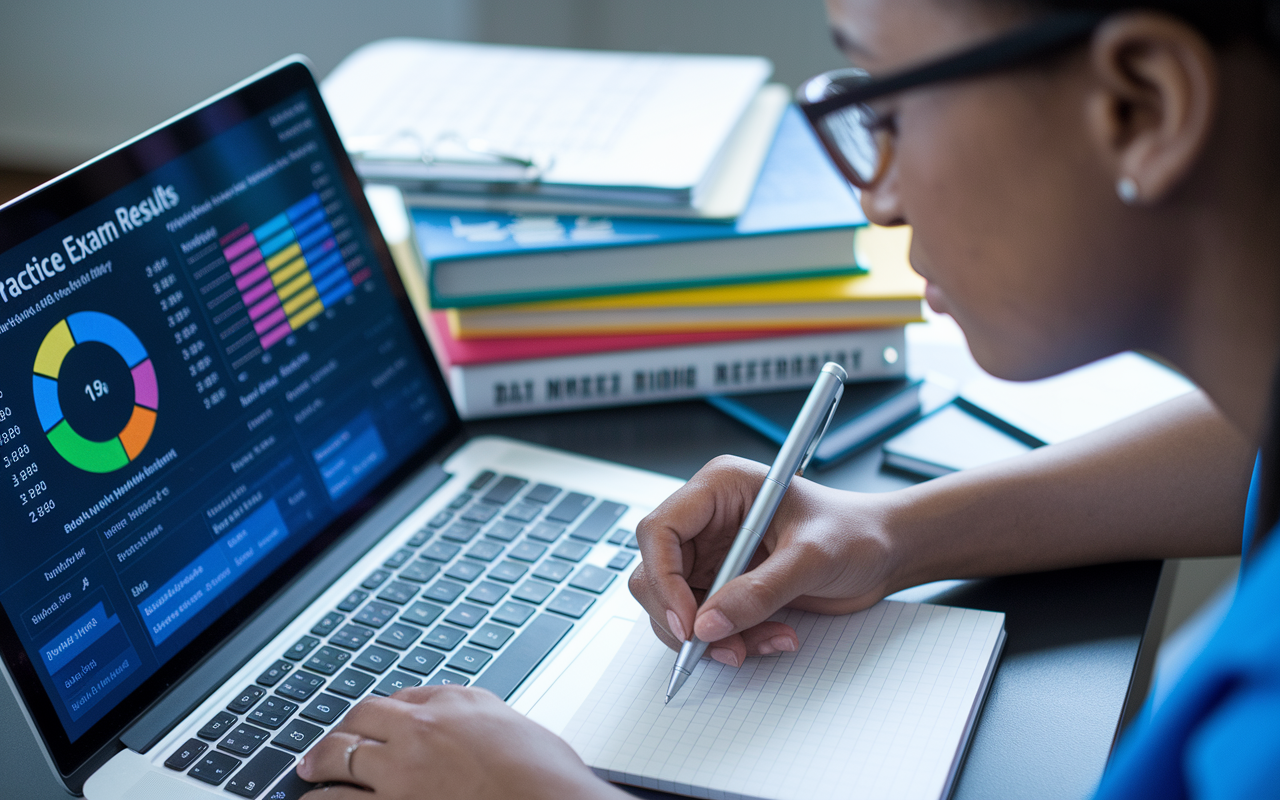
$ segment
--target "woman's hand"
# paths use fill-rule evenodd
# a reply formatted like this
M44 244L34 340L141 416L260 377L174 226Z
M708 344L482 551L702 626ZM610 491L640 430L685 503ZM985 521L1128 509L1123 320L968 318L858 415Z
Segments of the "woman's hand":
M630 580L631 591L649 613L656 635L675 650L692 632L711 645L707 654L723 663L739 667L747 655L765 655L797 649L796 631L784 624L767 620L783 606L839 615L867 608L897 587L891 587L891 549L881 502L876 495L862 495L830 489L800 478L794 478L747 572L726 585L699 609L698 601L712 582L768 471L765 465L726 455L712 461L639 524L637 534L643 558Z
M319 741L298 766L298 776L310 782L350 784L309 792L306 800L414 800L431 797L506 800L513 798L585 798L626 797L596 777L562 739L511 709L490 692L454 686L430 686L403 690L388 698L369 698L353 707L331 733Z

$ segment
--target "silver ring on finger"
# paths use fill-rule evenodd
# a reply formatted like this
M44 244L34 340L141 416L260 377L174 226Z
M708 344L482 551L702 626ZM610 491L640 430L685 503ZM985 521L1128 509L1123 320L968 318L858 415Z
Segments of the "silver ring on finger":
M353 743L346 748L344 752L345 766L349 776L354 780L355 777L352 768L352 758L362 742L358 737Z

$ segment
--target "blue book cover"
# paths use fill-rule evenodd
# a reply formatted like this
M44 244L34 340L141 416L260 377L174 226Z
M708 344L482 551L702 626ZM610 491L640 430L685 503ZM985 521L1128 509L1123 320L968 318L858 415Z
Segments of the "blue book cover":
M788 278L857 270L852 251L853 229L867 223L855 194L829 160L798 110L791 106L783 116L748 206L734 223L643 218L563 216L414 208L412 213L418 244L427 262L431 301L437 307L486 305L723 283L732 281ZM766 246L761 238L777 239L779 246Z

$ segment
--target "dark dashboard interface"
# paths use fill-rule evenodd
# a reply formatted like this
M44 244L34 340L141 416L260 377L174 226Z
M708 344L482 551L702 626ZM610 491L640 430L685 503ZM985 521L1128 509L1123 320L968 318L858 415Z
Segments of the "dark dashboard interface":
M69 742L74 742L286 561L439 433L450 417L378 257L331 148L311 92L302 91L238 122L0 255L0 602Z

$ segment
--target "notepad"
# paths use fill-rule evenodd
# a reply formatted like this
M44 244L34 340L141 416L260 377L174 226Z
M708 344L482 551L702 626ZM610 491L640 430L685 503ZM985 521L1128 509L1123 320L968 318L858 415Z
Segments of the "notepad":
M664 707L663 700L675 654L655 639L647 618L637 623L611 665L562 733L595 773L608 780L699 797L779 800L829 798L946 798L1003 644L1003 614L935 605L882 601L868 610L847 616L828 616L788 610L774 617L795 627L802 645L796 653L751 659L739 669L703 659L678 696Z

